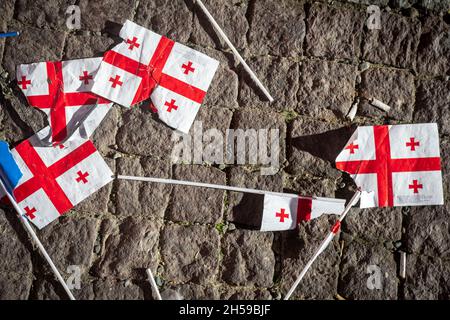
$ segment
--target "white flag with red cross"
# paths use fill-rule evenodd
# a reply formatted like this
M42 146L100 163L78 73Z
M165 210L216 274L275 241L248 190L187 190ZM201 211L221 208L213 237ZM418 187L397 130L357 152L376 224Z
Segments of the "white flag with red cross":
M307 197L284 195L274 195L266 194L264 197L264 205L261 228L261 231L278 231L294 229L302 221L308 221L319 217L324 214L334 214L339 215L344 211L345 205L345 200L341 199L314 197Z
M91 141L79 139L69 143L51 147L42 145L42 137L50 134L50 128L46 127L35 135L21 143L11 151L14 159L23 175L18 184L14 189L13 193L18 204L30 221L40 229L59 217L112 180L112 172Z
M93 79L99 68L102 58L90 58L86 59L71 60L59 62L45 62L21 65L17 66L17 82L27 99L30 105L41 110L47 114L51 131L45 140L54 145L71 140L79 136L83 139L88 138L98 126L112 106L111 102L92 93ZM80 131L81 135L72 135L76 131Z
M128 107L150 98L153 105L153 109L157 111L159 118L168 125L185 133L189 131L216 71L219 63L206 55L155 33L132 22L127 20L120 31L120 36L124 41L105 53L99 71L94 79L93 92L119 104Z
M358 127L349 141L336 160L336 168L349 173L363 192L361 198L360 206L363 208L374 207L411 206L424 205L443 205L443 195L441 165L438 128L436 123L422 124L388 125Z

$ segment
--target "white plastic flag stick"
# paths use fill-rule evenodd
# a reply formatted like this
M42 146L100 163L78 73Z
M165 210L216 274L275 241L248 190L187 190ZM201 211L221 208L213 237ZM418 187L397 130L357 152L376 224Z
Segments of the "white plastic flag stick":
M390 106L379 100L375 98L372 98L369 103L376 107L386 112L389 112L391 108Z
M285 296L284 300L288 300L296 289L298 285L317 258L327 247L332 240L339 229L341 223L345 217L352 207L356 204L359 199L362 191L358 190L349 202L344 211L340 216L339 220L335 223L330 232L327 236L323 241L316 252L315 252L313 256L308 262L303 269L293 285Z
M55 275L63 287L70 299L71 300L76 300L66 283L42 244L24 214L12 195L9 193L2 180L0 178L0 186L6 195L16 211L21 219L21 220L27 231L33 239L42 254L50 266Z
M236 58L237 58L244 68L249 74L252 79L258 86L266 96L272 103L274 99L267 90L247 64L234 46L224 32L220 27L204 5L201 0L194 0L199 6L221 37L225 41L232 51Z
M295 197L305 199L321 199L318 197L306 197L300 196L296 194L276 192L255 189L249 188L236 187L223 185L204 183L190 181L170 179L159 178L149 177L131 176L123 175L117 175L116 179L147 182L151 182L169 184L191 186L202 187L222 190L238 192L249 193L264 195L274 195L288 197ZM332 201L332 199L327 199L328 201Z
M152 288L156 295L157 299L158 300L162 300L162 298L159 291L158 287L155 281L154 277L150 268L149 267L146 271L149 279L150 285L151 283Z

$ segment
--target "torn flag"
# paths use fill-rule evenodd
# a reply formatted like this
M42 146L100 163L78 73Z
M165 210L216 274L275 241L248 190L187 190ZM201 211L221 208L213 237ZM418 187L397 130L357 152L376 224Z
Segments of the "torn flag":
M411 206L424 205L443 205L443 192L438 128L436 123L424 124L388 125L358 127L347 144L336 159L336 168L349 173L355 181L356 185L362 188L361 208L376 207Z
M49 134L50 128L46 127L35 135L21 143L11 151L14 159L23 174L13 193L18 204L30 221L40 229L59 217L112 180L112 172L91 141L78 139L74 142L51 147L43 146L40 137Z
M16 186L23 175L16 163L9 149L9 144L3 141L0 141L0 178L7 189L11 193L15 186Z
M59 62L45 62L22 65L17 66L17 83L27 99L30 105L43 111L48 115L51 131L46 140L51 146L70 140L75 131L80 131L82 138L87 139L100 123L112 106L111 102L92 93L93 79L100 65L102 58L90 58L86 59L71 60Z
M271 195L266 194L264 197L264 207L261 227L261 231L277 231L295 229L297 225L302 221L308 221L317 218L323 214L334 214L339 215L344 211L345 205L345 200L341 199L314 197L303 197Z
M154 108L158 113L160 119L168 125L185 133L189 131L216 71L218 67L219 62L197 51L155 33L132 22L127 19L120 32L120 36L124 41L105 53L100 69L94 79L93 92L108 99L124 106L129 107L150 97Z

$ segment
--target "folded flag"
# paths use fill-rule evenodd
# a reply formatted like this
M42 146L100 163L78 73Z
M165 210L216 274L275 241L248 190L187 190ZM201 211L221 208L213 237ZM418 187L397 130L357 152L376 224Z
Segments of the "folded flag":
M422 205L443 205L443 196L442 179L438 129L435 123L419 124L368 126L358 127L354 134L336 159L336 168L349 173L363 192L361 198L361 208L376 207L411 206Z
M11 193L23 175L16 163L9 149L9 144L3 141L0 141L0 178L7 189Z
M160 119L168 125L185 133L189 131L219 64L217 61L197 51L155 33L132 22L127 19L120 32L120 36L124 41L105 53L99 71L95 77L92 91L97 94L126 107L136 104L150 97L154 108L158 113Z
M102 58L91 58L87 59L70 60L59 62L45 62L22 65L17 66L17 82L31 106L38 108L48 115L51 131L47 140L54 145L64 142L68 139L72 140L72 136L75 131L83 129L83 140L89 137L103 119L112 105L111 102L92 93L93 79L100 65ZM81 121L84 126L79 126Z
M339 215L344 211L345 205L345 200L341 199L314 197L303 197L270 195L266 194L264 197L264 205L262 222L261 227L261 231L277 231L295 229L297 225L302 221L308 221L316 218L324 214L334 214Z
M35 135L19 144L12 152L13 157L23 175L13 193L18 204L30 221L40 229L53 221L112 180L112 172L90 140L79 140L68 144L62 144L53 147L43 146L40 137L49 134L50 128L46 127Z

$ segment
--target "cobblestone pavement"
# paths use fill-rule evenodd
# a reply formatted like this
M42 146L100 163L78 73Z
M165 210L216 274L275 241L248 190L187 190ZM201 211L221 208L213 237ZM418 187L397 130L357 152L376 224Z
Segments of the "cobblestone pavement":
M114 170L124 174L143 174L325 196L349 198L353 187L351 180L333 167L334 157L349 137L355 125L409 122L437 122L440 128L446 205L435 207L353 210L343 225L343 230L309 272L293 297L298 299L450 299L450 294L450 146L450 50L449 17L450 1L401 0L305 1L281 0L210 0L204 2L277 100L272 104L268 103L214 32L204 16L190 0L98 0L2 0L0 4L0 31L21 30L20 37L0 40L1 84L0 105L0 138L17 143L46 125L44 114L28 106L13 79L16 64L97 56L119 41L120 24L129 19L214 57L222 62L196 120L202 120L204 128L279 128L281 136L281 170L275 175L261 176L253 166L223 166L176 164L171 162L172 130L157 120L146 105L128 110L116 105L94 135L94 142ZM256 205L261 199L218 191L131 182L115 181L38 234L66 278L71 274L67 266L76 265L81 267L81 289L73 291L79 299L151 299L151 291L145 275L145 268L152 267L163 291L175 290L186 299L281 299L333 222L333 218L325 217L303 224L293 232L262 233L251 229L261 219ZM64 293L40 255L35 251L14 214L5 208L0 210L0 299L66 299ZM81 8L81 30L71 31L66 27L66 9L73 3ZM368 4L377 4L381 9L381 30L367 30ZM393 107L388 115L366 103L372 95ZM381 289L369 289L371 264L381 272ZM359 108L355 121L351 123L343 117L358 98ZM400 250L407 253L406 280L399 276Z

